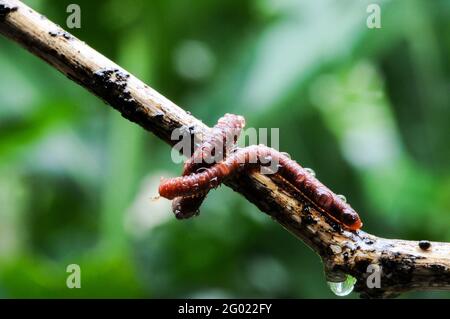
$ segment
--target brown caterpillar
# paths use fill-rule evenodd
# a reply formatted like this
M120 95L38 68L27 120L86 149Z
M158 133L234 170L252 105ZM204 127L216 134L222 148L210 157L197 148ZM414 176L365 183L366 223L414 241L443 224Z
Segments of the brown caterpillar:
M235 144L245 124L245 119L241 116L227 113L223 117L219 119L217 124L213 127L210 134L206 137L201 145L195 151L192 156L185 162L182 175L187 176L197 173L201 169L206 168L217 162L222 161L229 151ZM178 219L190 218L199 212L199 209L209 191L202 193L184 197L177 197L172 200L172 210Z
M251 170L267 163L261 159L269 158L278 164L276 173L285 179L293 185L321 211L351 230L356 230L362 227L362 223L359 216L353 208L319 181L306 170L297 163L281 153L273 149L263 145L254 145L236 151L223 161L212 166L200 173L169 179L162 182L159 187L160 196L170 199L181 196L185 197L201 195L218 186L226 179L241 170Z

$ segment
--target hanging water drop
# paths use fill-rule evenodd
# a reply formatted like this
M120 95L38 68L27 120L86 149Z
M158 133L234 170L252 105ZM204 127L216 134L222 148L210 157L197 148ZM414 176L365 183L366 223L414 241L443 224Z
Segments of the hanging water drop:
M305 171L314 177L316 176L316 174L314 170L310 168L304 168Z
M338 194L337 197L339 197L343 202L347 202L347 200L345 196L341 194Z
M350 294L353 290L357 279L349 275L347 275L345 281L341 282L327 282L331 290L335 295L340 296L346 296Z

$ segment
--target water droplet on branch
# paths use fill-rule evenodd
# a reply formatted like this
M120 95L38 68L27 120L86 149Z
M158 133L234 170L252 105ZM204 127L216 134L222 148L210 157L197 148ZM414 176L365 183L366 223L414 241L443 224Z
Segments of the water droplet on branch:
M314 177L316 176L316 174L314 170L310 168L304 168L305 171Z
M285 152L281 152L281 154L290 159L291 159L291 157L289 153Z
M335 295L340 296L346 296L350 294L353 291L356 280L355 278L349 275L347 275L345 281L341 282L327 282L331 290Z

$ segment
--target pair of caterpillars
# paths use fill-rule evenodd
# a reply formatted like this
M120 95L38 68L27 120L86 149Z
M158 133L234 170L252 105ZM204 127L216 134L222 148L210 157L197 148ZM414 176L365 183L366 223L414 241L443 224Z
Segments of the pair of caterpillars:
M182 176L163 180L159 187L159 194L163 197L173 200L172 207L177 218L188 218L198 213L199 209L209 190L218 186L225 180L240 171L246 171L253 170L267 164L266 158L269 158L277 164L276 173L290 183L312 203L320 212L324 213L341 224L347 229L354 230L361 228L362 224L361 219L354 209L339 196L334 193L319 181L307 170L284 154L276 150L263 145L254 145L244 148L236 148L235 144L240 133L245 125L245 119L241 116L226 113L218 122L203 142L195 151L191 158L185 162ZM217 162L212 159L217 158L223 159Z

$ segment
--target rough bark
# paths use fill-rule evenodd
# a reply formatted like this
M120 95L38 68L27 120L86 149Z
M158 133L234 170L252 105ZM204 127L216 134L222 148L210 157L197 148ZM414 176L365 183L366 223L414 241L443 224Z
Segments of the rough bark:
M450 244L433 242L428 250L420 249L418 241L411 241L380 238L362 231L349 232L316 210L313 205L293 188L282 180L274 176L270 177L256 173L237 176L225 184L241 194L310 247L322 258L328 280L339 281L348 273L357 279L355 290L365 297L388 297L412 290L450 290ZM208 130L207 126L131 74L29 7L17 0L0 0L0 33L19 44L64 74L70 79L92 92L117 110L127 119L138 124L171 145L175 142L170 139L173 130L184 126L192 133L200 136ZM365 282L369 274L367 267L371 264L376 264L382 267L381 278L381 288L369 288Z

